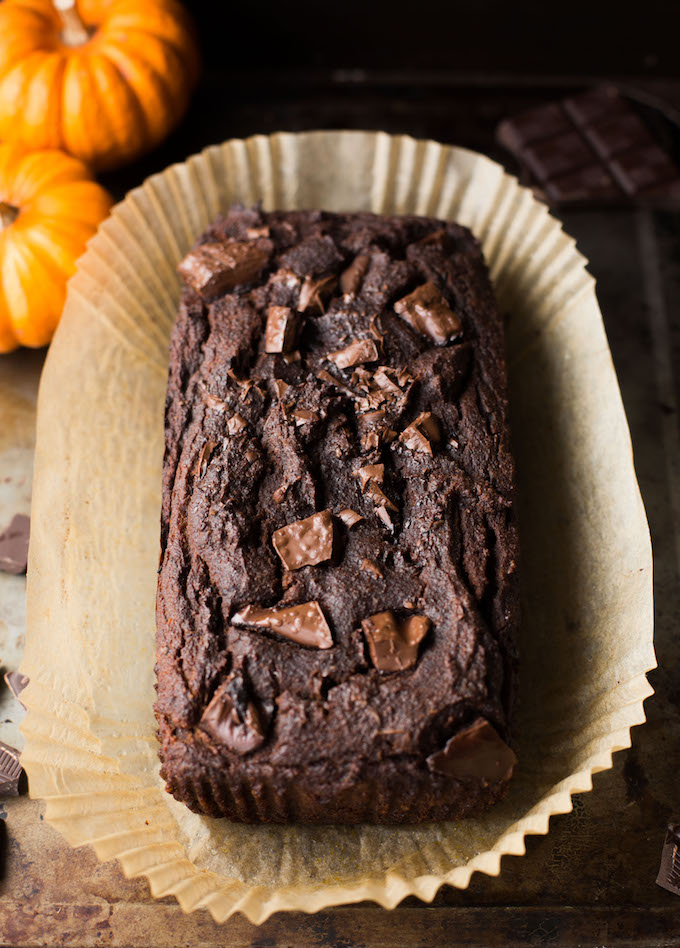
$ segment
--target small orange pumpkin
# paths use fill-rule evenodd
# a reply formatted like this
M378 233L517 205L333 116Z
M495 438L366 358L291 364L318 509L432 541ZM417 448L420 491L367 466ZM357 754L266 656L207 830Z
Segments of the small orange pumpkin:
M30 152L18 144L2 143L0 147L0 353L11 351L21 345L36 347L44 346L51 340L63 308L67 281L74 271L76 262L101 220L107 216L112 203L110 195L92 179L88 169L77 159L58 151Z
M198 52L188 15L177 0L77 0L47 0L4 0L0 4L0 139L19 141L32 148L60 148L98 169L116 168L159 143L183 115L198 77Z

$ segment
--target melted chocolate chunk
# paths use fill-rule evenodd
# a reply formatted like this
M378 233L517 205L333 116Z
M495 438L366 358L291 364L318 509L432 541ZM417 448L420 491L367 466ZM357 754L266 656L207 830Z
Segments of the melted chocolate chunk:
M378 361L379 356L374 340L362 339L364 340L356 340L343 349L328 353L327 359L333 362L337 367L342 369L368 362Z
M406 446L416 452L422 452L433 456L432 443L440 441L440 432L438 422L430 412L423 412L401 433L400 439Z
M30 525L30 518L25 515L19 514L14 516L9 526L0 536L0 571L18 575L26 572L27 565Z
M461 318L451 309L439 288L430 280L393 305L395 312L417 332L428 337L437 345L444 345L452 339L460 334L463 328Z
M337 283L337 278L333 275L329 275L319 278L306 277L301 289L298 304L298 312L305 312L309 310L312 313L323 314L325 310L325 301L331 294Z
M370 265L370 254L364 253L357 255L350 266L340 275L340 288L343 294L351 295L355 295L360 288L364 277L366 274Z
M204 711L198 726L220 744L240 755L248 754L265 744L266 735L258 709L249 696L246 684L242 676L236 674L222 684Z
M15 796L19 794L19 782L23 772L20 762L19 764L20 755L19 751L7 744L0 742L0 797L7 796Z
M312 601L296 606L271 609L248 606L233 616L231 621L234 626L251 626L270 630L299 644L320 649L327 649L333 646L332 634L318 602Z
M178 269L184 280L203 298L210 299L222 293L229 291L242 284L247 284L255 280L267 265L273 248L271 242L266 240L245 241L223 241L204 244L192 251L180 262Z
M680 896L680 824L670 823L665 836L660 867L656 882L660 886L675 894Z
M327 510L302 520L296 521L275 531L272 538L273 546L287 570L296 570L304 566L316 565L331 559L333 548L333 520L331 511Z
M428 766L435 772L461 780L481 780L485 783L505 782L510 779L517 761L515 753L501 738L491 724L483 718L478 718L468 727L452 736L443 749L427 757Z
M379 671L388 672L402 671L412 667L417 663L419 644L425 638L430 626L430 620L423 616L412 616L402 623L398 623L392 612L388 611L371 616L362 621L362 626L369 648L372 663Z
M283 306L271 306L268 311L265 333L265 352L270 354L294 351L300 323L299 315L290 308Z

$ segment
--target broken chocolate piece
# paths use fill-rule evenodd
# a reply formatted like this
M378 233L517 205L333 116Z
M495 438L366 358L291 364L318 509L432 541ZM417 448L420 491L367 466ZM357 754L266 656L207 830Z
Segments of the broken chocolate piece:
M333 517L329 509L302 520L299 520L280 528L273 533L272 540L273 546L287 570L295 570L305 566L313 566L330 559L333 551Z
M368 484L372 481L382 483L384 478L385 464L374 464L365 466L357 469L353 472L355 476L359 478L361 490L365 492Z
M0 741L0 797L9 796L17 796L19 793L19 781L23 771L19 762L20 752L16 749Z
M203 399L208 408L222 413L227 407L227 402L223 399L215 395L209 391L203 386L201 386L202 390Z
M362 253L355 257L353 261L350 265L340 276L340 289L343 294L354 295L359 289L370 264L371 259L370 254Z
M394 304L394 311L417 332L428 337L437 345L444 345L462 332L462 322L458 314L454 312L434 282L428 281Z
M7 686L17 700L18 700L22 707L25 707L19 697L20 693L25 689L29 682L29 678L18 671L11 671L4 674L4 679Z
M30 529L30 518L22 514L16 514L10 524L0 536L0 570L14 575L18 575L26 572Z
M295 347L300 322L298 314L288 307L282 306L272 306L268 308L265 335L265 352L271 354L292 351Z
M196 466L196 475L199 479L203 477L209 463L212 454L218 443L209 439L203 445L200 452Z
M378 448L380 444L380 433L373 431L365 435L361 436L360 441L362 448L367 452Z
M232 368L227 369L227 375L239 388L244 389L246 393L256 384L252 379L242 379L238 377Z
M290 387L290 385L281 379L273 379L273 385L275 390L278 398L281 400Z
M236 675L223 683L217 691L204 711L198 726L220 744L241 755L249 753L261 746L265 741L266 737L260 716L254 703L249 697L247 688L242 676Z
M389 372L395 372L391 367L383 366L379 366L373 377L373 380L378 387L382 389L400 396L402 391L399 385L389 377Z
M302 408L298 409L294 409L291 414L295 420L295 423L298 427L302 425L314 422L319 420L319 415L314 411L307 409Z
M377 669L384 672L402 671L414 666L417 662L419 645L426 635L430 626L430 620L423 616L413 616L399 624L392 612L387 611L369 617L362 621L362 627L367 641L372 662Z
M377 564L371 559L366 558L361 561L360 570L368 572L378 578L384 578L381 570Z
M270 630L299 644L320 649L327 649L333 646L332 634L318 602L312 601L297 606L280 608L260 608L250 605L234 615L231 621L234 626L251 626Z
M433 457L432 442L440 441L440 432L437 420L430 412L424 412L419 415L402 433L399 437L402 442L413 451L427 453Z
M272 249L271 242L264 240L242 242L234 241L223 241L204 244L189 253L178 265L178 269L185 281L203 298L208 299L233 289L240 284L247 284L254 280L268 264Z
M379 506L376 510L376 514L379 518L390 531L390 532L394 532L394 524L385 506Z
M325 301L332 292L337 282L335 275L330 275L319 278L314 278L308 275L306 276L300 292L298 304L298 312L305 312L309 310L320 315L325 312Z
M345 383L337 379L330 373L326 370L319 370L317 373L317 378L328 383L333 385L342 391L354 397L355 394L352 389L348 387Z
M376 361L379 357L375 342L372 340L363 339L365 340L356 340L343 349L331 352L326 356L327 360L334 362L337 367L343 369L359 364Z
M246 426L246 421L240 413L237 413L227 420L227 429L230 435L235 435L242 431Z
M484 785L509 780L517 762L516 754L501 738L492 725L485 718L477 718L471 725L455 734L447 742L443 750L438 751L427 758L427 764L432 771L460 780L482 780Z
M365 492L379 507L387 508L397 513L398 509L392 501L391 501L374 480L370 480ZM384 467L384 465L375 465L378 467Z
M349 529L350 529L358 523L365 519L364 517L348 507L339 511L338 516Z
M675 894L680 896L680 824L670 823L667 828L665 836L660 867L656 882L660 886Z

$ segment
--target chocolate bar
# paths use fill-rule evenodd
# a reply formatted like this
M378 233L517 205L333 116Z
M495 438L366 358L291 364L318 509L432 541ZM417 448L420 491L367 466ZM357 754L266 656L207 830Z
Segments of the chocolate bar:
M642 203L656 205L680 205L680 169L632 106L614 87L599 87L582 94L536 108L501 122L497 130L497 138L516 158L530 183L537 184L549 201L556 203Z
M660 868L656 883L676 895L680 895L680 824L669 824L667 829L663 848Z
M26 572L27 564L30 524L30 518L22 514L16 514L10 524L0 535L0 570L8 573L17 575Z

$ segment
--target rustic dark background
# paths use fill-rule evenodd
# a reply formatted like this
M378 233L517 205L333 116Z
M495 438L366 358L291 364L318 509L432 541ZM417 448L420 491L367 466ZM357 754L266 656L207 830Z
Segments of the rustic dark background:
M680 817L680 443L678 417L680 366L680 213L666 209L584 207L559 213L591 264L631 429L639 478L655 548L657 670L650 677L657 694L647 702L648 723L634 732L632 750L615 755L614 769L595 777L593 792L576 796L572 813L552 820L549 835L527 839L527 856L505 858L499 879L476 875L465 893L444 887L430 907L410 898L391 914L371 905L345 907L311 916L279 914L257 929L238 916L219 929L203 912L184 918L173 900L152 901L145 881L125 881L115 865L99 865L89 849L70 850L52 828L38 822L39 805L24 799L9 807L7 874L0 890L0 928L15 945L228 946L235 948L393 948L522 945L680 946L680 898L654 885L666 822ZM491 0L394 2L363 0L230 3L192 2L202 42L206 69L189 114L164 146L129 168L104 178L118 198L152 173L212 143L261 132L323 128L365 128L407 133L481 150L515 170L510 158L494 141L494 128L503 116L607 79L633 94L680 109L680 3L651 0L639 5L591 1L564 4Z

